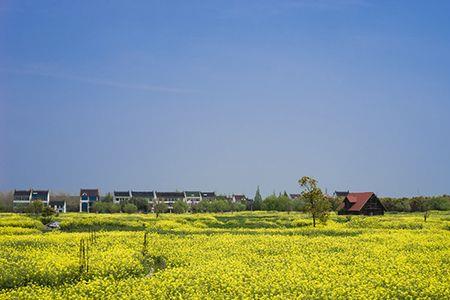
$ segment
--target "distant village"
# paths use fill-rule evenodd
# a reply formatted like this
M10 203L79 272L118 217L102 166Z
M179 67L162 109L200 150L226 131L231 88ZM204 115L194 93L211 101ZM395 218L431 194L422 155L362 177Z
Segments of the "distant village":
M226 201L231 204L240 204L245 210L253 210L254 200L242 194L234 194L230 196L224 196L218 195L214 192L188 191L176 192L142 191L135 191L131 190L123 191L114 191L111 195L109 192L106 197L101 197L99 189L80 189L78 211L82 213L88 213L97 212L95 208L96 203L102 202L106 198L114 204L121 205L138 200L149 208L149 212L154 212L157 204L164 203L167 212L174 212L174 206L178 202L184 203L187 207L192 208L198 205L203 201L214 201L219 198ZM372 192L354 193L347 191L335 191L332 197L338 200L337 210L339 214L383 215L386 209L378 197ZM13 211L18 212L23 212L28 205L35 201L40 201L44 205L50 207L59 213L67 213L67 201L57 197L53 199L49 190L39 190L29 189L27 190L14 190L13 197ZM293 201L300 198L300 194L287 194L284 196Z
M116 204L128 203L132 198L138 198L147 202L150 206L154 203L165 203L169 212L172 212L174 204L178 201L182 201L191 206L196 205L202 201L212 201L216 200L217 196L215 192L188 191L178 192L138 191L127 190L129 191L114 191L112 194L112 202ZM51 198L51 194L49 190L36 190L30 189L28 190L14 190L13 201L13 205L14 211L19 211L28 205L33 201L40 201L54 209L58 212L63 213L67 212L67 205L66 201ZM95 203L101 201L101 197L99 189L80 189L79 200L79 212L84 212L89 213L93 211L93 207ZM232 203L251 203L253 200L241 194L234 194L230 196L222 196Z

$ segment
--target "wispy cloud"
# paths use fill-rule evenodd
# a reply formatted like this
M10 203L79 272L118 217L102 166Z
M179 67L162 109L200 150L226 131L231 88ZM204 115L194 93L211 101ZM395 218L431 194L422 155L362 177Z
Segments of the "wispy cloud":
M62 80L75 81L88 84L115 88L155 92L172 93L177 94L198 93L198 91L180 88L147 84L143 84L120 82L99 78L91 78L93 77L75 75L64 72L52 70L48 70L46 67L34 66L33 67L21 68L6 68L0 67L0 72L4 73L28 75L52 78Z

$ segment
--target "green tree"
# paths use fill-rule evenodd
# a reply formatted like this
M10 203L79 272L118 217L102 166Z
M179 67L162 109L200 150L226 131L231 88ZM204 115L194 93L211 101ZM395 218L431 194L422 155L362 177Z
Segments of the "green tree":
M293 210L294 211L305 211L305 204L306 204L303 198L304 197L299 197L292 200Z
M426 222L429 215L429 211L427 209L424 213L423 218L424 216L424 222Z
M118 204L114 204L114 203L110 205L109 212L112 213L119 213L121 210L121 206Z
M100 200L103 202L108 202L112 203L113 201L113 195L112 197L111 193L109 193Z
M39 200L37 201L32 201L26 208L26 212L30 214L37 215L41 214L44 207L44 205L41 200L40 202Z
M278 210L278 198L277 196L273 194L265 198L262 203L262 209L266 211L274 211Z
M289 197L285 195L281 193L277 196L273 194L265 198L262 204L262 209L268 211L285 211L290 212L292 211L294 207L294 203L293 202Z
M102 202L96 201L93 205L92 207L92 211L98 213L108 213L109 211L109 203L107 202Z
M304 176L298 181L303 190L301 193L302 197L304 198L306 203L304 208L306 212L310 213L312 217L313 221L313 225L315 228L317 219L324 223L327 221L329 209L330 209L330 202L326 200L321 190L317 185L317 180L314 179L307 176Z
M277 198L277 211L282 211L291 212L293 208L293 204L291 199L287 196L283 194Z
M133 197L126 203L130 203L136 205L138 211L144 212L148 212L149 203L147 198L139 197Z
M336 211L342 202L343 202L344 198L345 197L332 197L328 196L327 199L330 203L331 210Z
M421 197L414 197L409 200L410 207L412 212L423 212L427 210L426 207L427 202L425 198Z
M229 202L223 199L219 199L217 200L211 201L210 206L210 211L215 212L224 212L229 211L231 210L231 206Z
M246 209L246 205L242 203L235 203L232 205L233 211L244 211Z
M195 211L198 212L208 212L210 207L210 201L206 200L201 200L195 207Z
M253 202L252 209L250 210L261 210L262 208L262 204L263 200L260 193L260 189L258 185Z
M7 191L5 192L0 192L0 212L3 208L3 211L8 212L12 212L13 210L13 191ZM22 207L21 210L22 213L26 207Z
M55 219L53 217L56 213L56 211L52 208L51 207L46 205L42 209L40 220L41 220L42 224L46 225L50 223Z
M43 217L47 217L52 216L56 214L56 212L52 207L45 205L42 209L41 214Z
M159 217L159 214L167 212L168 208L167 204L163 202L155 202L153 208L157 218Z
M446 195L441 195L443 196L439 196L431 197L432 198L427 200L429 200L429 209L436 210L450 210L450 196Z
M185 213L189 210L189 206L185 201L181 200L177 200L174 204L173 207L173 211L178 214Z
M383 198L380 200L385 207L388 211L405 212L409 212L411 211L410 200L407 198Z
M124 205L123 210L124 212L129 214L136 213L138 208L137 207L137 206L131 203L128 203Z

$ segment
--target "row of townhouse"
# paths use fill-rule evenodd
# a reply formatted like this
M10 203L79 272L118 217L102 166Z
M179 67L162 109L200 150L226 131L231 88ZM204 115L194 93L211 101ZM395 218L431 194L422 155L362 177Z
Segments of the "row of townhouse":
M113 201L118 204L124 201L130 200L132 197L148 199L149 201L158 200L170 203L182 200L189 204L193 205L198 203L203 200L212 200L216 198L215 192L186 191L182 192L168 192L146 191L114 191L113 196Z
M169 192L147 191L114 191L113 197L113 201L118 204L124 201L129 200L134 197L135 198L142 198L146 199L149 203L154 202L162 202L167 204L169 211L172 211L174 203L181 200L192 206L197 204L203 200L214 200L216 196L215 192L186 191L180 192Z
M113 191L113 202L116 204L120 204L125 203L133 198L140 198L145 200L149 203L162 202L167 205L170 212L173 210L174 203L180 200L183 201L192 206L197 204L203 200L213 200L217 198L215 192L188 191L178 192L169 192L147 191L138 191L129 190L125 191ZM95 202L99 200L99 189L81 189L80 194L80 212L90 212Z
M139 191L127 190L129 191L113 191L113 202L117 204L122 204L134 198L138 198L145 199L148 203L161 202L167 204L169 211L172 212L174 203L180 200L185 202L190 206L198 204L201 200L213 200L217 198L215 192L188 191L178 192ZM55 211L65 213L67 209L66 201L62 200L50 200L50 190L38 190L30 189L28 190L14 190L13 199L13 205L14 211L24 211L25 207L34 201L40 201L45 205L52 207ZM99 189L80 189L79 199L79 212L91 212L94 204L101 199ZM244 195L234 195L226 198L232 202L245 202L250 200Z
M59 200L50 200L50 190L39 190L29 189L27 190L14 190L13 197L13 207L14 211L21 211L25 209L31 202L36 201L41 201L45 205L52 207L56 211L66 213L66 202Z
M140 198L146 200L149 204L161 202L166 204L170 212L172 212L174 203L180 200L185 202L191 206L195 205L204 200L208 201L217 199L215 192L188 191L178 192L141 191L126 190L128 191L113 191L113 202L116 204L120 204L125 203L133 198ZM80 192L80 212L90 212L95 202L99 200L99 189L82 189ZM244 195L237 195L233 194L231 197L227 197L228 200L232 202L246 202L250 200Z

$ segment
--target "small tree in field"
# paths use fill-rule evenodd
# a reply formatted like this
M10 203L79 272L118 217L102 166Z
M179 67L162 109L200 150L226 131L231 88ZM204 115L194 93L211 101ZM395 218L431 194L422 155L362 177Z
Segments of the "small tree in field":
M424 220L424 222L426 222L428 217L429 217L430 213L429 210L430 212L430 203L428 202L424 202L422 206L422 210L424 211L424 216L423 214Z
M53 216L56 215L56 211L52 208L51 207L46 205L47 206L44 206L42 210L40 219L42 223L42 224L46 225L52 222L53 220Z
M167 204L166 204L163 202L156 202L154 205L154 211L156 214L157 219L159 216L159 214L167 212L168 208Z
M301 194L306 203L305 202L304 210L309 213L310 213L313 219L313 225L315 228L317 219L324 223L328 220L328 212L330 208L330 203L325 198L322 192L318 186L317 188L317 180L306 176L303 176L299 181L300 186L304 189Z
M429 215L429 211L427 209L424 213L423 218L424 216L424 222L426 222Z

